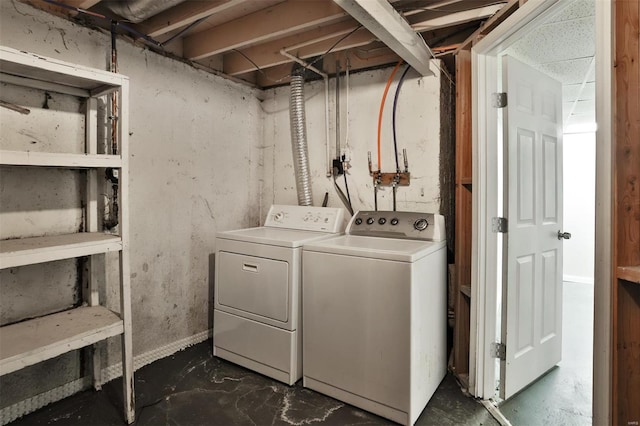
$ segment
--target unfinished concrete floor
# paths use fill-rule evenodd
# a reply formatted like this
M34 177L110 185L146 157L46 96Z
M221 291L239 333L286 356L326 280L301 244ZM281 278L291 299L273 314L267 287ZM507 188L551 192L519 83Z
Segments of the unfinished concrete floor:
M373 425L395 424L384 419L302 387L300 380L295 386L290 387L253 372L214 357L211 353L212 343L207 341L146 366L136 372L137 425ZM116 380L104 386L101 392L90 391L82 392L15 421L11 425L124 425L121 409L121 381ZM483 407L473 399L464 396L452 375L447 375L416 424L421 425L494 425L498 424Z
M573 426L591 425L592 419L593 312L594 308L593 284L563 282L563 340L562 361L543 377L507 401L500 405L500 410L513 425L540 426L558 425Z

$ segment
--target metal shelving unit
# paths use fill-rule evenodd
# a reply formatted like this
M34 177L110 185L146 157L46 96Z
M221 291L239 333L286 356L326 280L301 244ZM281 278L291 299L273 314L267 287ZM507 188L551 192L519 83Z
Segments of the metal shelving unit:
M128 424L133 423L135 415L130 288L128 197L128 109L129 79L123 75L85 67L0 46L0 82L86 98L85 127L85 154L74 154L0 150L0 166L23 167L51 167L85 170L87 182L85 197L85 232L5 240L0 240L0 269L11 268L53 261L88 256L88 287L83 295L85 303L80 307L0 327L0 376L68 352L89 346L120 334L122 346L123 398L124 417ZM120 203L117 235L99 232L98 191L98 171L101 167L118 169L118 198ZM120 312L112 312L100 303L95 257L111 251L119 252ZM114 93L118 100L117 134L118 138L118 152L114 155L98 154L97 98ZM94 386L99 389L101 367L99 351L94 350L93 361Z

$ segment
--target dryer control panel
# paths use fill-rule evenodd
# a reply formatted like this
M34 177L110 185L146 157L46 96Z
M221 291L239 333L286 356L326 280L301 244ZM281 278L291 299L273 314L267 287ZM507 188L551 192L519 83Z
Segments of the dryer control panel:
M446 239L445 229L444 216L430 213L387 211L359 211L354 215L349 224L347 230L347 234L354 235L390 238L409 239L431 241L442 241Z
M272 205L267 215L264 226L291 229L335 233L342 233L345 227L344 220L344 210L341 208L323 207L284 205Z

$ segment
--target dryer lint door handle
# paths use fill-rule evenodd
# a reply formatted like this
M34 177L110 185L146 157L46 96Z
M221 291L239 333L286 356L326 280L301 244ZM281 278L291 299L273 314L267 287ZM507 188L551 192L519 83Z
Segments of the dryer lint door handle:
M258 272L258 265L246 263L243 263L242 269L245 271L252 272Z

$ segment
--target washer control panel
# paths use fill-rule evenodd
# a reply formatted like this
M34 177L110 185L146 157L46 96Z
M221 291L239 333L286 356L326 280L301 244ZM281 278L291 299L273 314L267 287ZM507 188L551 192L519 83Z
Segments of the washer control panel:
M445 230L444 217L438 214L414 212L382 211L359 211L354 216L350 222L347 229L347 233L351 235L370 236L388 238L413 239L431 241L443 241L446 237Z
M267 215L264 226L300 230L304 230L334 233L340 233L344 231L344 210L341 208L285 205L272 205Z

